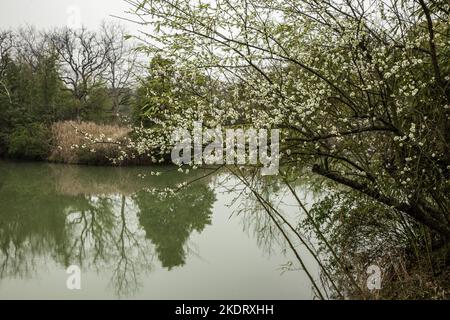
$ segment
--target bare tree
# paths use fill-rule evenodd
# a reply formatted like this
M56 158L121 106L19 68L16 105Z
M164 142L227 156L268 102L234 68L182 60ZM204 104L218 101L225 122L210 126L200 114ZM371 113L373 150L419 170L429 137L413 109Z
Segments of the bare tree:
M103 23L101 27L101 36L105 47L109 48L106 57L107 66L106 67L105 81L110 89L110 95L113 103L112 110L115 114L118 114L121 105L123 105L129 97L131 92L130 87L132 80L133 70L135 69L137 56L134 48L126 43L126 30L121 24Z
M5 93L10 100L11 100L10 96L9 91L3 79L10 60L12 53L14 45L14 35L12 31L1 31L0 34L0 93Z
M35 70L38 66L39 62L48 54L50 53L50 48L44 32L38 30L32 26L27 26L22 28L18 29L17 34L17 38L14 45L15 45L17 57L19 60L24 62L28 65Z
M67 86L68 90L70 90L75 98L80 102L76 109L77 118L80 118L82 108L86 103L90 93L98 86L104 83L104 74L107 70L108 66L108 59L111 49L111 45L97 34L89 31L84 28L80 30L73 30L66 28L65 29L57 30L47 36L53 48L58 55L61 62L61 79Z

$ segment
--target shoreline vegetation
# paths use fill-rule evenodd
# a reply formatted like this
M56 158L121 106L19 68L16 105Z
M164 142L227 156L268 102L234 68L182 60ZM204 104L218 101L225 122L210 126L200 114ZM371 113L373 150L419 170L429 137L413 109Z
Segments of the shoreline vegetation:
M52 134L51 141L51 147L49 151L49 155L45 160L51 162L70 164L99 165L114 165L111 160L118 157L123 140L127 138L131 131L131 128L117 125L103 125L92 122L83 122L68 121L64 122L57 122L53 124L51 130ZM105 142L92 143L86 136L98 138Z
M120 162L116 160L124 149L126 151L126 142L129 140L132 133L132 128L113 124L99 124L92 122L63 121L65 122L56 122L51 125L50 131L50 135L39 141L28 141L33 137L27 137L27 133L21 137L25 140L19 143L30 153L16 154L15 152L0 158L13 161L39 161L51 163L71 164L76 165L109 166L144 166L162 164L166 165L171 163L170 161L160 162L152 161L151 157L145 155L132 158L128 158ZM32 154L34 149L39 150L39 153ZM38 146L33 146L33 143L42 143ZM42 138L38 136L36 140Z
M448 1L362 1L350 0L337 5L332 1L230 0L218 4L182 2L176 0L128 1L132 13L147 31L142 38L130 36L120 25L104 24L96 31L64 28L42 31L30 27L17 30L0 30L0 156L12 159L40 160L77 164L106 165L165 164L170 156L170 136L178 128L193 129L192 124L200 120L206 128L227 128L280 129L280 180L295 199L300 219L291 225L281 215L256 176L247 176L238 165L232 173L265 210L271 222L267 227L279 230L296 255L295 268L305 269L297 243L308 246L307 235L319 241L309 252L321 263L322 277L330 295L310 278L318 297L380 299L444 299L450 296L450 30ZM313 173L317 180L310 187L327 190L327 194L308 208L289 184L304 178L303 172ZM367 269L373 265L381 267L382 290L367 291ZM193 163L177 170L187 173L197 165Z

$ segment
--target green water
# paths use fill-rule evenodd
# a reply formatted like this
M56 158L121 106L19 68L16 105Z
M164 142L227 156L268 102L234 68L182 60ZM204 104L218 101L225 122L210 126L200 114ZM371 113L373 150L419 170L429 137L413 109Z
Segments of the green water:
M303 272L289 265L295 260L270 224L268 218L249 196L241 194L242 188L236 179L222 172L214 173L176 193L165 197L147 191L152 188L162 188L196 178L204 173L197 171L188 175L179 173L169 167L153 169L166 172L160 176L149 175L150 168L113 168L54 165L42 163L17 163L0 161L0 298L79 299L105 299L126 298L151 299L313 299L311 284ZM281 189L274 187L267 191L279 204L285 212L295 218L295 207ZM81 267L81 290L69 290L66 285L67 277L66 270L71 264ZM315 270L312 258L304 256L305 263Z

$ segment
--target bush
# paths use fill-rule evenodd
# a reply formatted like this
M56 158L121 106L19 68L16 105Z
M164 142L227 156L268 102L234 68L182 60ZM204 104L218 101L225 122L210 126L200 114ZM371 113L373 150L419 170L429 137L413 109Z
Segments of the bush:
M20 126L14 129L12 133L9 135L8 140L7 152L9 157L20 159L35 160L41 160L47 157L50 147L50 131L46 128L44 124L33 123L28 126Z

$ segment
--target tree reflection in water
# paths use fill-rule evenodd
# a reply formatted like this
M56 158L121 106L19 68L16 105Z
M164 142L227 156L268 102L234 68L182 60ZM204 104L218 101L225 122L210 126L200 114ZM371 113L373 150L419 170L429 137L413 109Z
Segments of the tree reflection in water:
M138 178L139 170L121 170L110 168L99 168L92 169L41 164L23 164L1 163L0 168L1 183L0 188L0 279L31 277L45 258L50 258L65 268L72 264L79 264L83 270L95 270L100 273L107 272L111 273L111 284L118 296L129 295L138 290L140 277L151 270L155 252L163 267L170 269L186 264L186 243L193 231L202 232L211 222L211 211L215 198L213 191L203 182L190 185L178 192L165 198L141 190L143 186L164 184L173 185L184 181L188 177L173 173L145 181Z
M211 225L211 213L212 205L215 200L215 196L207 186L200 184L195 184L188 187L166 197L162 197L142 191L137 193L133 198L140 210L138 214L140 223L146 232L146 238L151 240L154 245L159 259L162 265L170 270L174 267L184 265L186 256L184 245L193 231L202 232L206 225Z

